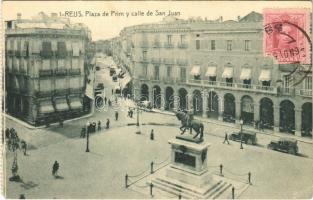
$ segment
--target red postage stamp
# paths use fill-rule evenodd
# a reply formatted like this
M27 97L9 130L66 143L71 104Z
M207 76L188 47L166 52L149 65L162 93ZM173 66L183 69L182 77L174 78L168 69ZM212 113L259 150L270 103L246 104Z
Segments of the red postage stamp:
M272 56L277 60L279 64L288 64L295 63L306 64L310 64L310 47L311 43L310 38L310 19L309 10L305 9L293 9L280 8L276 9L264 9L263 14L264 19L263 50L265 56Z

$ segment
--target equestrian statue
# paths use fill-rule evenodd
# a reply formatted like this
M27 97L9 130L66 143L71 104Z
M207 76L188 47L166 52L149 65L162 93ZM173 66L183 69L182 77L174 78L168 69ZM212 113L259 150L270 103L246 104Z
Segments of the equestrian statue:
M188 114L184 112L180 111L177 112L175 112L177 119L181 121L182 125L180 128L181 132L182 130L181 134L184 134L187 128L188 129L189 127L190 131L190 134L192 134L192 129L196 131L197 134L192 138L196 138L200 133L200 139L204 138L203 137L203 132L204 126L202 122L196 119L194 119L192 114Z

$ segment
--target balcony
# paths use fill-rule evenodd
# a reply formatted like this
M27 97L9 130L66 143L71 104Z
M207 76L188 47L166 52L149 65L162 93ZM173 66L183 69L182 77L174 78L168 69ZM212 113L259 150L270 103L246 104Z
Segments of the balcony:
M175 83L175 79L172 77L164 77L163 79L164 83L169 84L174 84Z
M176 61L177 65L182 66L187 66L188 64L188 60L186 59L177 59Z
M162 63L161 58L151 58L151 63L155 64L159 64Z
M29 51L28 50L24 50L21 52L21 56L26 58L29 57Z
M163 61L164 64L168 64L172 65L175 64L175 60L171 58L164 58Z
M160 82L160 78L157 76L151 76L150 79L152 82Z
M20 50L16 50L15 53L16 58L17 57L21 57L22 55L21 51Z
M279 87L277 92L279 95L286 96L295 96L295 88L289 88L283 87Z
M174 48L174 45L171 43L166 43L168 42L164 43L163 47L164 45L164 48Z
M312 97L312 90L300 89L297 94L301 96L308 97Z
M186 43L179 43L178 42L177 47L183 49L187 49L188 48L188 44Z
M7 55L12 56L14 55L14 51L12 50L7 50Z
M185 78L181 77L179 78L177 78L176 82L179 83L186 83L187 82Z
M158 41L154 41L153 46L155 48L160 48L161 47L161 43Z
M144 75L141 75L137 78L140 80L148 80L148 77Z
M52 76L53 72L53 70L39 70L39 76L41 77L45 77Z
M257 92L273 94L277 94L277 91L275 87L271 86L254 85L250 84L235 83L219 82L215 81L199 80L192 79L188 80L187 84L199 86L204 87L214 88L227 89L238 91Z
M53 55L53 51L49 50L51 51L46 50L48 51L42 51L40 52L40 56L44 58L51 58Z
M140 57L139 60L139 62L144 63L148 63L150 61L145 57Z
M69 75L80 75L81 74L81 70L79 69L69 69Z
M67 69L58 69L56 70L55 71L55 75L58 76L66 76L67 74Z
M41 97L48 97L52 96L52 92L50 91L37 91L36 94L36 96Z

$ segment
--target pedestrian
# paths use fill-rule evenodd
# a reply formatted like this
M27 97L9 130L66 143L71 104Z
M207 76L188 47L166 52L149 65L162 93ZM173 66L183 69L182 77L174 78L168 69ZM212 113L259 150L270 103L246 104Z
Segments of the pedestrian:
M151 130L150 139L153 140L154 140L154 130L153 129Z
M101 129L101 123L99 119L98 124L98 131L102 130Z
M107 100L107 98L105 96L104 101L106 106Z
M85 138L86 128L84 126L81 131L81 135L80 136L81 138Z
M5 135L6 139L10 139L10 132L9 128L6 128Z
M118 118L118 113L119 112L115 111L115 119L117 122Z
M96 126L97 126L96 122L93 122L93 131L95 134L96 130Z
M26 156L27 146L26 142L23 140L21 142L21 147L25 156Z
M112 88L112 96L114 92L114 91Z
M130 118L134 117L133 116L133 110L131 108L130 113Z
M228 139L228 135L226 131L225 133L225 137L223 143L223 145L226 141L229 145L230 144Z
M108 100L108 105L111 106L112 105L111 100Z
M56 160L53 165L52 171L52 175L56 177L57 175L57 173L59 168L59 164Z
M107 129L109 129L110 121L111 120L107 119L106 126Z

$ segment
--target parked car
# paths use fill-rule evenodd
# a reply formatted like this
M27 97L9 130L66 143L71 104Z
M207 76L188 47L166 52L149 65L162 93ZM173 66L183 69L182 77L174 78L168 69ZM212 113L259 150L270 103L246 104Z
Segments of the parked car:
M297 140L288 138L281 138L277 141L271 141L269 145L268 143L268 149L276 150L279 151L283 151L292 154L296 155L298 152Z
M240 141L242 138L242 141L246 144L252 145L256 145L257 144L257 140L256 133L254 132L243 131L242 133L240 132L233 132L229 137L230 140L236 141Z

